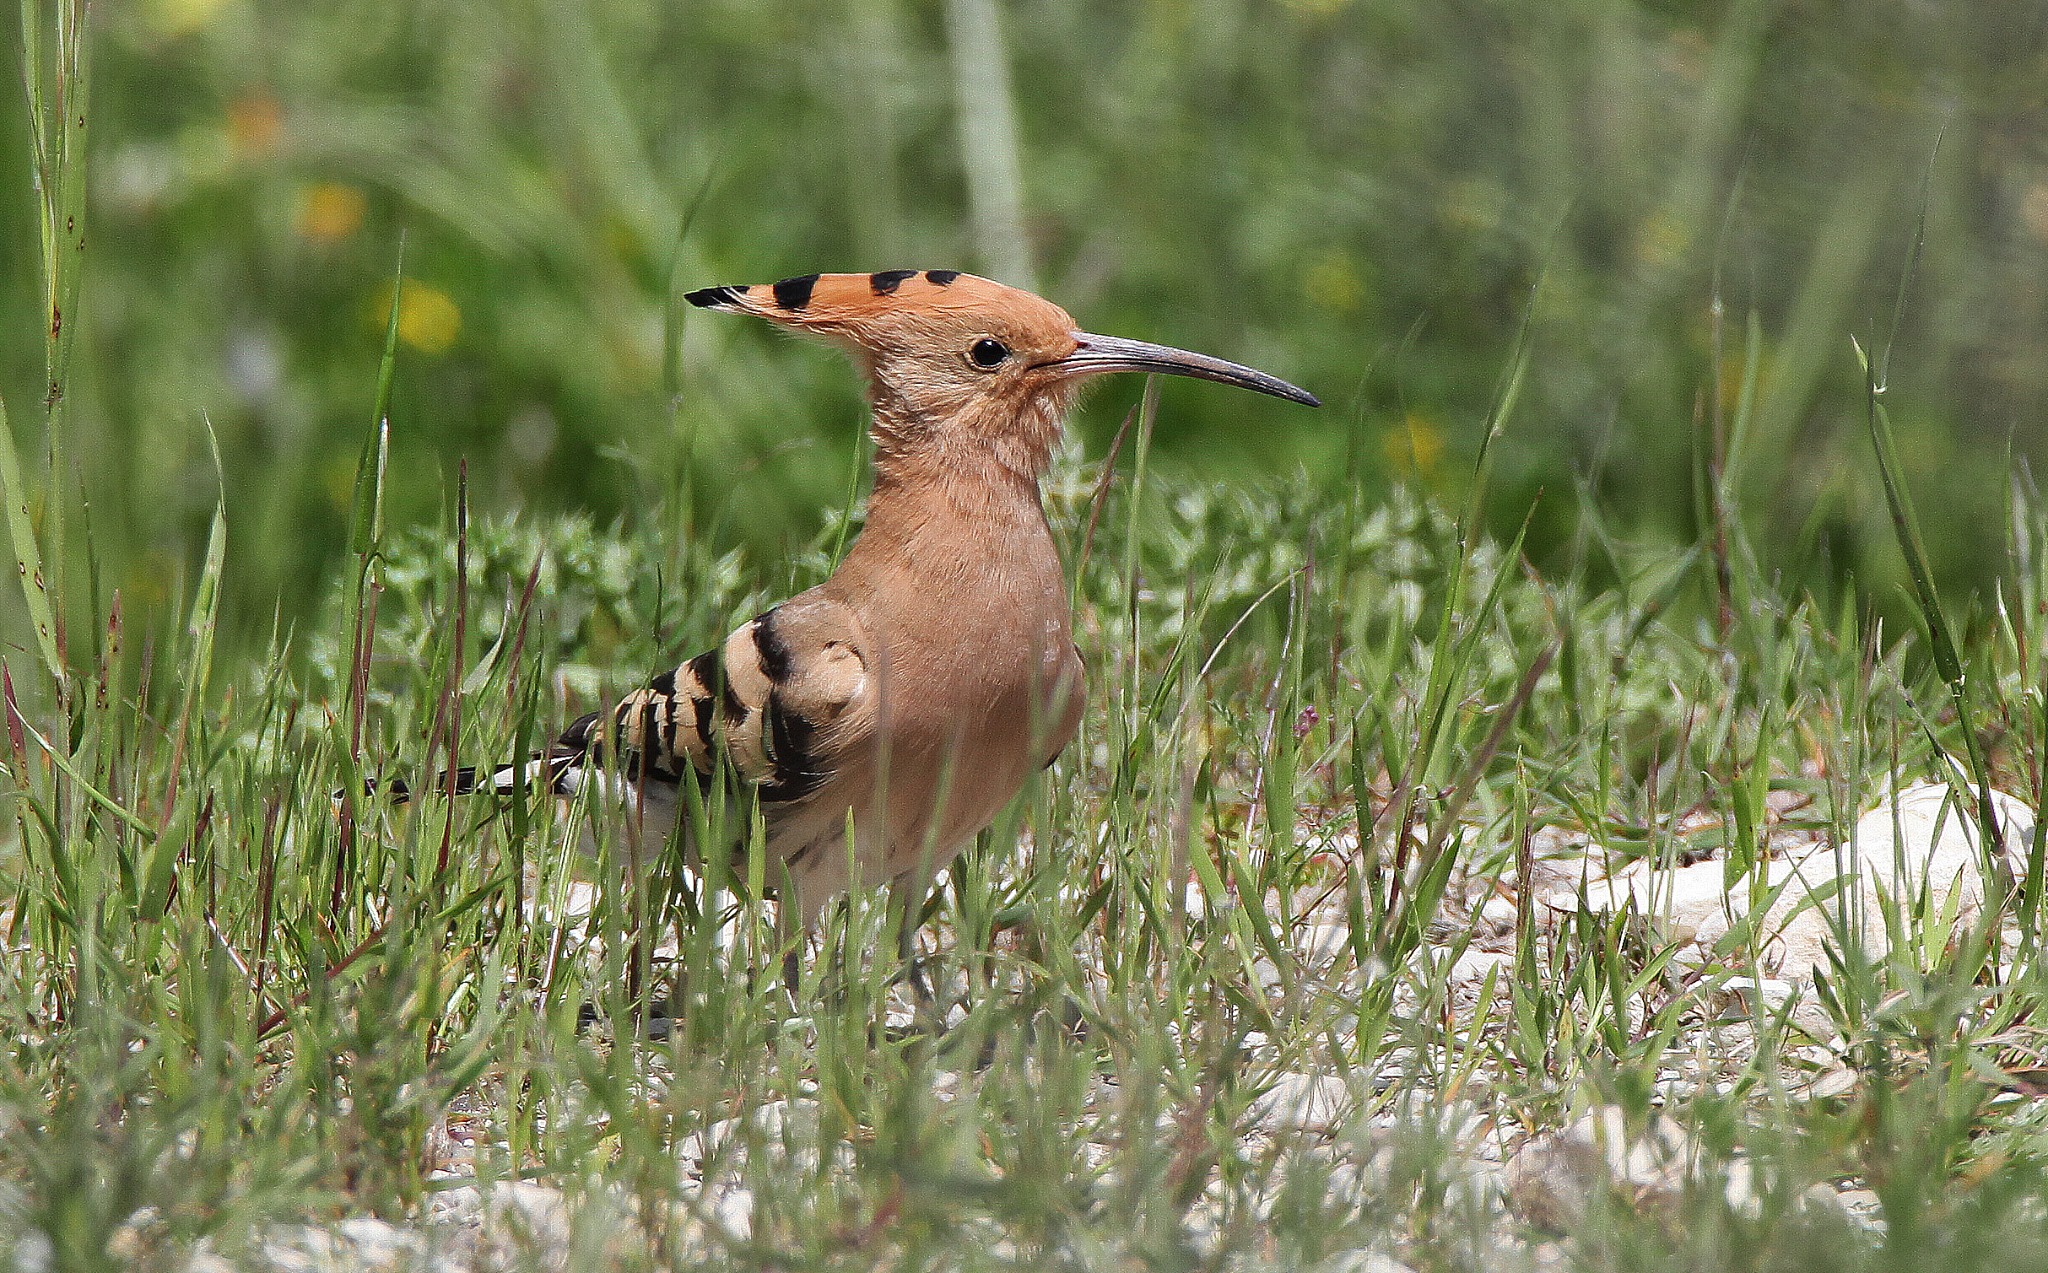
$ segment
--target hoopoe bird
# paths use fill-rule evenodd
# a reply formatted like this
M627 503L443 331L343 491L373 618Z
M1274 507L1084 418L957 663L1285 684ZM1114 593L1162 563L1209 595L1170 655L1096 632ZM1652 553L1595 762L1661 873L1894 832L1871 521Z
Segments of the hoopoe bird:
M813 274L761 285L709 287L686 295L695 307L752 316L841 345L866 375L875 467L864 527L830 578L738 627L723 644L662 673L609 708L578 718L534 761L498 768L485 782L503 792L531 784L571 797L595 782L647 831L665 838L675 829L682 781L736 781L759 802L782 930L811 923L817 906L858 882L895 884L912 918L930 882L1075 735L1083 706L1084 680L1062 563L1041 502L1040 484L1079 386L1104 372L1150 372L1204 378L1319 407L1311 393L1249 367L1169 347L1079 331L1065 310L1033 294L952 270L894 270L868 274Z

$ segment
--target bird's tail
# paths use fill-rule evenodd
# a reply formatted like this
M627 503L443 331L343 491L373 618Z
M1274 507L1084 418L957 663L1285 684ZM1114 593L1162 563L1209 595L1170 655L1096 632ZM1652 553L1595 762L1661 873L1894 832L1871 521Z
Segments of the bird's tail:
M451 771L442 770L424 790L431 792L450 792L452 783L452 794L459 796L471 794L477 789L479 769L475 766L464 766ZM381 796L395 805L404 805L414 797L413 787L402 777L392 777L387 779L371 778L365 780L367 794L374 798Z
M365 792L370 797L387 799L391 804L402 806L419 794L450 794L461 797L482 791L501 796L514 794L524 785L544 789L558 796L573 795L576 788L577 758L555 754L547 756L537 755L525 763L506 763L489 767L465 766L439 772L429 785L416 789L402 777L373 777L365 780Z
M575 795L586 762L602 739L601 726L608 714L591 712L576 720L543 752L535 753L523 762L508 762L488 767L465 766L439 772L431 784L420 789L421 794L440 792L463 797L481 790L498 795L510 795L522 790L544 789L558 796ZM373 799L383 797L395 805L407 804L416 792L402 777L376 778L365 779L366 794Z

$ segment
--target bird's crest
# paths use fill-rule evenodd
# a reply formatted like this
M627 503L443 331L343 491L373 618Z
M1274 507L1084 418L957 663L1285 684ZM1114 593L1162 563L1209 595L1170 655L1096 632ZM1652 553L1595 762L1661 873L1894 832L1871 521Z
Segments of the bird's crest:
M768 284L715 286L688 292L684 298L697 307L754 315L800 329L854 325L906 311L939 312L1002 307L1043 302L1029 294L977 276L956 271L895 269L868 273L805 274Z

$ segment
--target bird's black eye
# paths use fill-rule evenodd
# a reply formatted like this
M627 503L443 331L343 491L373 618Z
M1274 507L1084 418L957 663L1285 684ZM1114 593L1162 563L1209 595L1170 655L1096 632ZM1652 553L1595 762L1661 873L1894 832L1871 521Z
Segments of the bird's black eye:
M995 368L1010 356L1011 350L1004 344L996 339L985 337L976 341L967 353L970 360L976 367L987 370Z

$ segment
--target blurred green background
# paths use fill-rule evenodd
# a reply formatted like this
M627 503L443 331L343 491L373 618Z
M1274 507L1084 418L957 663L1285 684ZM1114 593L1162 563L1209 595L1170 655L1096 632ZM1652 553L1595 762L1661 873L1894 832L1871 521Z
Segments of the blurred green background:
M1892 364L1892 410L1937 567L1950 587L1982 587L1999 567L2011 457L2038 458L2048 350L2048 14L2040 0L1676 3L1617 0L1056 0L1014 4L611 0L139 0L95 8L88 265L62 479L87 499L105 574L135 606L174 597L197 557L216 494L201 417L221 439L229 488L229 619L246 633L309 610L341 574L349 484L368 416L401 231L408 279L394 411L392 522L443 519L460 456L481 514L585 508L610 518L687 487L760 554L811 535L845 498L861 406L844 361L737 320L687 318L672 411L663 340L671 290L825 270L945 266L1031 281L1093 329L1170 342L1255 364L1320 392L1322 414L1191 384L1166 387L1159 462L1225 480L1299 467L1458 492L1538 277L1526 385L1494 470L1490 516L1509 530L1535 510L1530 549L1539 562L1567 551L1588 498L1628 536L1693 538L1698 420L1718 385L1733 398L1752 315L1760 338L1756 408L1733 484L1766 563L1820 589L1896 578L1849 337L1882 343L1923 206L1926 246ZM40 282L23 95L0 94L0 381L31 469L42 452ZM1078 425L1098 456L1137 386L1101 392ZM1726 318L1719 365L1710 313L1717 280Z

